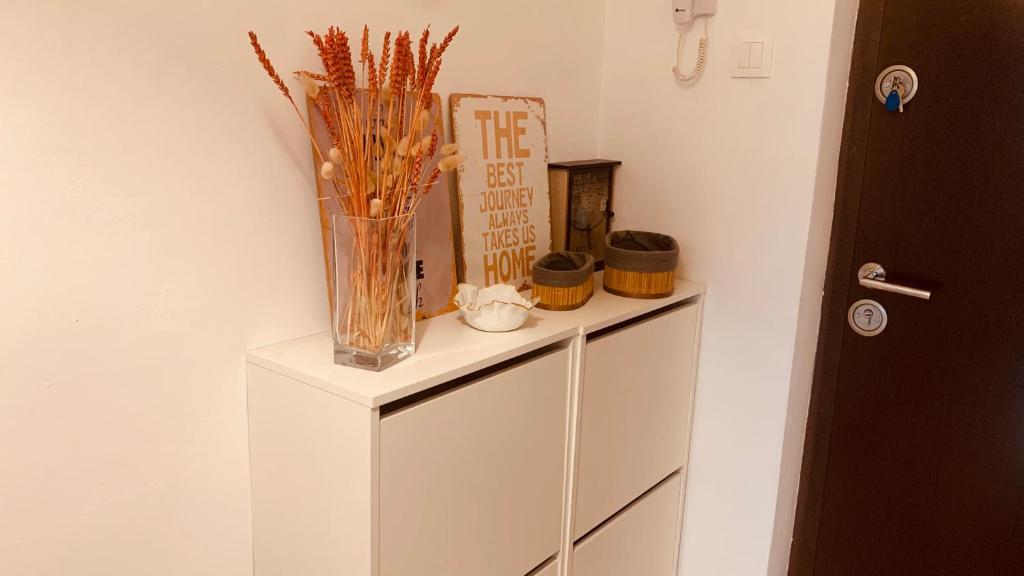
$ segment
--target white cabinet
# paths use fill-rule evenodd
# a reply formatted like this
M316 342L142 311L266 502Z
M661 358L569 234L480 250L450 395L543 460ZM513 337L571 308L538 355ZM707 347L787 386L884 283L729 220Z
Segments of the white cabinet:
M336 576L340 574L371 575L373 501L370 497L373 461L372 437L372 412L341 398L295 381L262 367L250 364L247 369L253 545L253 557L256 576Z
M548 576L663 575L676 561L703 286L681 281L674 296L659 300L630 300L597 291L586 307L570 312L539 311L525 328L506 334L477 333L452 314L418 325L416 356L378 374L333 365L330 334L319 334L250 351L247 366L255 576Z
M568 349L560 349L380 419L380 538L381 576L523 575L559 552L565 463L566 419L570 357Z
M685 464L687 453L693 384L694 347L697 333L697 306L691 304L587 342L581 396L576 515L573 537L580 537Z
M539 568L534 572L531 573L527 576L558 576L559 572L559 563L555 560L551 560L543 566Z
M682 477L677 473L621 512L607 523L576 545L573 552L573 576L676 576L677 537L680 526L680 502L682 486Z

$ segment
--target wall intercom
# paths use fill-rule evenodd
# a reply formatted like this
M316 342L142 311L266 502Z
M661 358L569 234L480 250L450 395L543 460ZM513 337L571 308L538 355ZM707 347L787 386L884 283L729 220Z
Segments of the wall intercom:
M673 0L673 11L674 21L678 24L688 24L700 17L704 17L704 31L699 41L697 61L691 73L683 73L679 67L680 61L685 43L685 36L682 30L679 31L679 37L677 47L677 64L672 68L675 78L681 82L688 83L699 79L704 69L706 62L708 44L707 23L707 18L717 12L717 0Z

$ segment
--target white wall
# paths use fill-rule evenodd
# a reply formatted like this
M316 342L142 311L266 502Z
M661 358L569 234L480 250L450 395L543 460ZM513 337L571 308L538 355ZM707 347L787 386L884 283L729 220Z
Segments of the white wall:
M493 2L436 0L258 2L3 0L0 17L0 279L0 573L23 575L239 576L252 573L243 356L245 349L327 329L321 256L308 148L286 105L252 57L244 32L253 27L282 72L314 64L303 30L337 23L357 32L365 21L380 34L385 26L414 28L432 22L438 34L457 22L464 27L447 58L438 90L543 95L548 101L551 157L587 157L596 154L603 12L590 0Z
M835 181L835 165L845 92L832 82L826 95L836 1L762 0L723 0L710 24L710 58L707 72L700 84L680 88L671 75L677 41L669 0L643 3L630 0L607 0L601 122L601 156L623 160L616 184L616 227L666 231L680 239L686 275L709 283L685 518L681 574L700 576L768 574L777 499L782 501L791 526L796 484L778 484L784 463L787 480L799 471L799 451L807 396L794 395L794 408L789 411L790 383L808 384L819 311L813 300L820 297ZM775 68L771 80L729 79L730 46L737 34L746 31L771 35L775 41ZM783 574L789 554L785 525L778 535L770 574ZM832 53L831 62L841 67L850 60L848 46ZM783 441L797 447L796 457L783 461ZM689 64L698 34L690 35ZM852 23L847 10L837 30Z
M772 545L768 574L783 575L788 565L793 534L807 420L818 334L841 147L855 29L859 0L836 0L821 128L820 146L809 230L793 360Z
M681 239L686 275L709 282L683 551L684 575L782 574L787 555L828 231L854 0L724 0L712 21L710 66L701 84L680 88L670 76L676 39L669 1L587 0L494 2L435 0L261 2L6 0L0 8L0 192L0 560L6 573L40 575L244 575L251 570L243 353L248 348L326 329L327 319L307 145L285 106L250 54L244 31L254 27L282 71L315 63L301 31L327 25L416 28L431 21L439 34L455 23L464 25L438 85L442 94L463 91L542 95L548 102L551 158L574 159L600 155L625 161L617 180L617 226L665 230ZM772 34L777 42L775 76L769 80L728 79L729 42L741 29Z

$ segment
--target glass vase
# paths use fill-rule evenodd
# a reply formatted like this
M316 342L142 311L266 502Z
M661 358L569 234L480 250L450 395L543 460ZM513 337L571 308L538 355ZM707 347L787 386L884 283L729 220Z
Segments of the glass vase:
M415 311L416 289L415 266L415 216L407 215L379 219L353 217L337 212L332 215L334 266L331 298L335 364L376 371L383 370L413 355L415 347Z

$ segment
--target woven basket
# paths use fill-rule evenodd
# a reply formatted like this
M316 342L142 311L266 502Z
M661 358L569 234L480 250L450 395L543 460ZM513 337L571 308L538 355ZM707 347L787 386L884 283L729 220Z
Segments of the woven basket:
M678 244L672 237L657 233L633 231L621 231L608 234L605 239L605 257L604 288L607 292L624 297L653 299L671 296L675 286L675 275L678 259Z
M533 269L533 287L532 296L539 299L537 306L541 309L563 311L576 309L586 304L593 294L593 282L594 260L589 254L574 252L555 252L547 255L536 262Z

